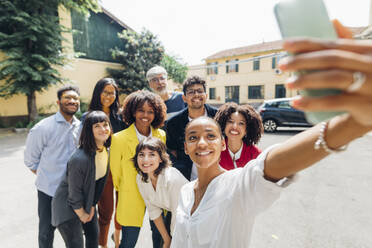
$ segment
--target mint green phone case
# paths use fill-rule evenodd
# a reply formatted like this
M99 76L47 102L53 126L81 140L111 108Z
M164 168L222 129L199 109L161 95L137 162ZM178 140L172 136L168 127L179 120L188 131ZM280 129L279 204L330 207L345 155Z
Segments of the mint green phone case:
M337 35L331 22L330 22L326 8L322 0L283 0L275 5L274 10L275 15L281 34L283 38L298 37L328 39L328 40L337 39ZM315 124L341 114L345 112L305 112L306 117L309 122ZM301 90L300 93L302 96L315 97L320 97L322 96L339 94L341 91L337 89L314 89L310 90ZM306 73L304 70L299 72L296 72L297 74Z

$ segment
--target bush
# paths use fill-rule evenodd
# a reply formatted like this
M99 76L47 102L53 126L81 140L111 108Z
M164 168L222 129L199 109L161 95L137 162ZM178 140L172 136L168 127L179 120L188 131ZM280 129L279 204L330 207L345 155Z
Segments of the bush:
M49 116L44 115L46 116L42 115L39 115L35 120L28 123L26 127L29 129L30 129L40 121L45 118Z
M23 121L19 121L15 124L15 128L26 128L27 126L27 122Z

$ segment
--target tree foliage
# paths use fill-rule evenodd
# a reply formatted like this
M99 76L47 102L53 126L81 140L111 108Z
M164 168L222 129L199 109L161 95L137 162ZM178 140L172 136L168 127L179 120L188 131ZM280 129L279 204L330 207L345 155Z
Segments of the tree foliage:
M146 79L146 72L152 67L157 64L159 64L163 57L164 49L161 43L156 36L149 31L144 29L139 33L129 30L123 30L123 32L118 34L124 45L124 50L117 49L119 48L112 49L112 54L113 58L123 65L123 69L117 69L107 68L108 73L115 79L122 93L129 94L137 90L141 90L145 88L149 89Z
M179 57L165 54L160 64L162 66L165 68L168 74L170 79L177 83L183 83L186 78L188 69L186 63L185 65Z
M64 80L56 69L56 66L62 66L66 61L66 56L63 52L62 42L64 39L62 33L70 31L59 24L58 7L61 3L68 9L72 8L83 13L87 13L91 10L96 11L100 8L97 0L0 0L0 51L5 53L5 59L0 62L0 80L5 80L0 86L0 97L10 97L16 94L23 94L27 96L27 104L30 121L34 120L37 116L35 92L42 92L52 85L63 82Z
M123 69L117 69L107 68L108 73L116 80L120 89L121 93L129 94L137 90L150 89L146 79L146 72L155 65L162 65L167 70L169 78L174 80L176 82L181 83L185 80L187 72L187 66L181 62L180 57L165 54L163 46L156 36L147 30L142 30L141 33L136 33L135 31L125 30L123 32L118 34L124 45L124 49L122 50L116 48L112 50L112 54L113 58L123 65Z

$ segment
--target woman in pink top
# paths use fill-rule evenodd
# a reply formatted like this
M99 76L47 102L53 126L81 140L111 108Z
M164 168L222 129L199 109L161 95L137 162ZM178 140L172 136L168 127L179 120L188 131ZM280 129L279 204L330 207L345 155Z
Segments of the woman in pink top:
M224 136L227 147L221 154L220 164L223 169L229 170L240 167L244 167L249 161L256 158L261 152L261 151L256 145L259 141L263 132L263 127L261 117L250 105L240 105L230 102L221 106L216 114L215 119L220 126Z

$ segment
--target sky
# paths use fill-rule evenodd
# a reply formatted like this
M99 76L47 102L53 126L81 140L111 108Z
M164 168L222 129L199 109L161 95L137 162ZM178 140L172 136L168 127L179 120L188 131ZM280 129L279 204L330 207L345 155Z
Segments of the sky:
M183 62L192 65L204 63L203 59L217 52L228 49L281 39L273 13L273 7L277 0L227 0L223 1L213 0L133 0L129 1L119 0L102 0L102 5L127 25L139 33L144 28L157 35L164 46L168 54L175 55L181 58ZM370 0L324 0L331 19L337 18L346 26L356 27L369 25Z

